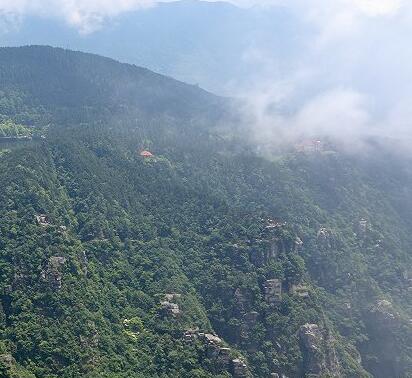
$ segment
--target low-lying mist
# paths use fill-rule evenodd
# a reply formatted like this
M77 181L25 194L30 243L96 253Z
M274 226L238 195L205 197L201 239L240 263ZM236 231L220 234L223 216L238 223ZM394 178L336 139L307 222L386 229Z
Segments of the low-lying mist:
M305 2L299 1L284 2L276 5L286 7L293 16L291 20L296 23L296 33L283 34L283 44L287 50L293 43L300 45L300 51L290 54L274 48L270 43L263 44L261 40L244 52L243 59L254 64L255 70L250 70L248 78L231 83L233 91L245 101L244 113L250 127L250 136L255 142L279 144L312 139L332 139L351 152L365 151L371 139L390 140L392 145L404 153L409 153L412 138L411 115L412 90L410 84L412 77L412 48L409 39L412 34L412 6L409 2L395 1L360 1L322 1Z

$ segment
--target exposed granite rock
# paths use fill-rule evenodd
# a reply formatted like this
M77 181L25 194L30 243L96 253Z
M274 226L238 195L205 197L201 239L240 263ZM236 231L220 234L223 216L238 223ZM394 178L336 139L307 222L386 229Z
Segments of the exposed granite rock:
M39 225L45 227L50 225L50 221L47 215L43 214L36 215L36 220Z
M296 238L294 242L294 252L297 253L301 252L304 243L303 242L299 237L296 237Z
M370 314L373 316L374 320L383 326L387 327L391 327L396 324L396 323L399 318L399 314L394 308L391 302L384 300L378 300L370 309Z
M220 338L216 335L208 333L199 333L199 336L207 342L207 344L212 345L218 345L222 343L222 339Z
M322 334L318 325L314 324L305 324L300 328L299 333L300 341L304 359L304 372L307 374L313 374L319 376L324 368L322 365L323 363L322 342L323 338Z
M48 260L46 267L42 271L41 275L43 279L47 280L52 287L57 290L62 287L62 279L63 275L62 271L63 267L66 262L66 258L59 256L51 256Z
M274 305L279 302L282 298L282 281L278 279L270 279L265 282L264 287L264 294L266 303L270 305Z
M237 288L234 293L234 305L237 316L241 316L249 310L250 306L251 299L250 296L250 292L246 289L241 288Z
M269 218L267 220L266 218L266 223L265 230L273 230L281 228L283 228L288 223L282 221Z
M169 301L173 301L181 298L181 294L173 293L168 293L164 295L165 300Z
M368 230L369 226L369 222L367 220L363 219L360 219L358 223L356 229L359 236L361 236L365 235Z
M230 360L230 348L221 347L219 350L218 359L218 364L219 364L224 368L222 369L227 370L229 366Z
M273 261L276 260L279 254L284 248L282 241L277 238L273 238L266 240L258 240L256 245L250 250L250 261L256 266L263 266L269 264Z
M175 318L180 316L181 315L181 311L179 306L176 302L181 298L181 294L172 293L168 293L164 295L164 300L160 302L163 314L167 316L171 316Z
M197 328L192 330L188 330L184 333L183 337L186 342L191 343L197 340L202 342L205 346L206 357L213 361L214 369L215 373L219 373L227 371L232 373L234 377L248 377L248 370L246 365L242 360L238 359L231 360L231 349L225 346L223 340L215 334L200 332Z
M320 228L317 234L317 243L319 248L324 249L330 249L334 247L336 243L332 231L326 228L322 227L323 228Z
M289 287L289 293L292 295L296 295L302 298L306 298L309 297L309 287L306 285L301 283L299 284L291 284Z
M247 365L246 364L244 361L238 358L232 360L232 373L234 378L243 378L248 377L249 374Z
M86 253L86 251L82 251L80 255L80 258L81 266L84 276L86 276L87 278L88 270L88 259Z
M254 326L255 325L259 315L259 313L255 311L253 311L246 313L243 317L243 321L249 328Z
M300 344L303 357L303 376L318 377L324 376L333 377L341 377L339 364L333 344L332 338L328 335L326 331L316 324L306 324L301 326L299 332Z
M375 376L382 377L405 377L411 370L411 366L410 361L398 359L402 352L402 344L399 343L399 334L406 340L412 340L412 329L408 321L402 317L390 301L383 299L377 301L370 306L366 314L365 321L370 342L368 346L371 354L375 355L377 358L373 360L371 359L363 361L365 365Z
M223 344L223 340L216 335L208 333L199 333L199 339L203 341L206 346L206 356L211 359L215 360L215 365L218 370L228 370L229 366L230 356L230 348L225 347L221 344Z
M258 349L256 343L251 341L250 338L252 332L257 322L258 317L260 313L253 311L252 311L245 314L244 315L242 319L242 323L240 329L240 337L241 341L245 346L246 344L246 349L250 352L254 352Z

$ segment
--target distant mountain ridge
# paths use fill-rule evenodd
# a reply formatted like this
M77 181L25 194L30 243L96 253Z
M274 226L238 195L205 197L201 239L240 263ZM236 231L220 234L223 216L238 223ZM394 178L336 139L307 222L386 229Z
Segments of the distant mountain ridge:
M30 16L24 18L19 28L0 35L0 46L17 46L30 44L49 45L91 52L110 57L124 62L136 64L179 79L192 84L196 84L220 94L233 94L231 84L236 81L235 89L256 72L256 61L248 59L247 55L253 55L253 50L270 48L273 52L279 49L279 57L286 61L289 55L303 48L299 43L299 34L310 32L296 22L293 15L284 8L278 8L262 10L255 9L243 9L224 2L178 1L169 3L161 3L157 6L121 15L103 25L102 29L88 35L81 35L74 29L57 20ZM287 68L278 64L278 69L282 70ZM293 46L287 42L292 38L294 42Z

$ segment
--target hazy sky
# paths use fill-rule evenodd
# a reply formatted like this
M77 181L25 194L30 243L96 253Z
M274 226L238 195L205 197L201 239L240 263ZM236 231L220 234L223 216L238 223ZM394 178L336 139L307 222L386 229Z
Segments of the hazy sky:
M17 21L20 16L28 14L34 14L59 18L82 32L91 32L100 27L105 19L127 12L134 11L140 8L154 5L154 0L0 0L0 12L4 24L5 20L10 24ZM314 18L312 20L326 23L331 22L338 22L332 26L338 29L351 26L357 17L365 17L390 16L402 11L411 0L231 0L232 3L242 6L263 6L280 5L294 8Z

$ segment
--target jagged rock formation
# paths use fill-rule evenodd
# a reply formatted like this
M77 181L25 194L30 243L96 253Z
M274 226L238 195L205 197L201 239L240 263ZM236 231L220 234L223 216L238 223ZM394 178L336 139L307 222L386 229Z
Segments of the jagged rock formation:
M315 324L305 324L299 329L299 334L301 349L303 357L303 370L302 372L305 376L316 377L326 376L331 377L341 377L338 361L331 337L327 335L326 330Z
M226 346L221 338L214 334L201 332L198 330L189 330L184 333L183 337L185 341L191 343L199 341L205 346L206 358L210 359L213 361L215 372L221 372L226 371L232 373L233 377L243 378L249 376L249 370L246 363L240 358L231 358L232 349Z

